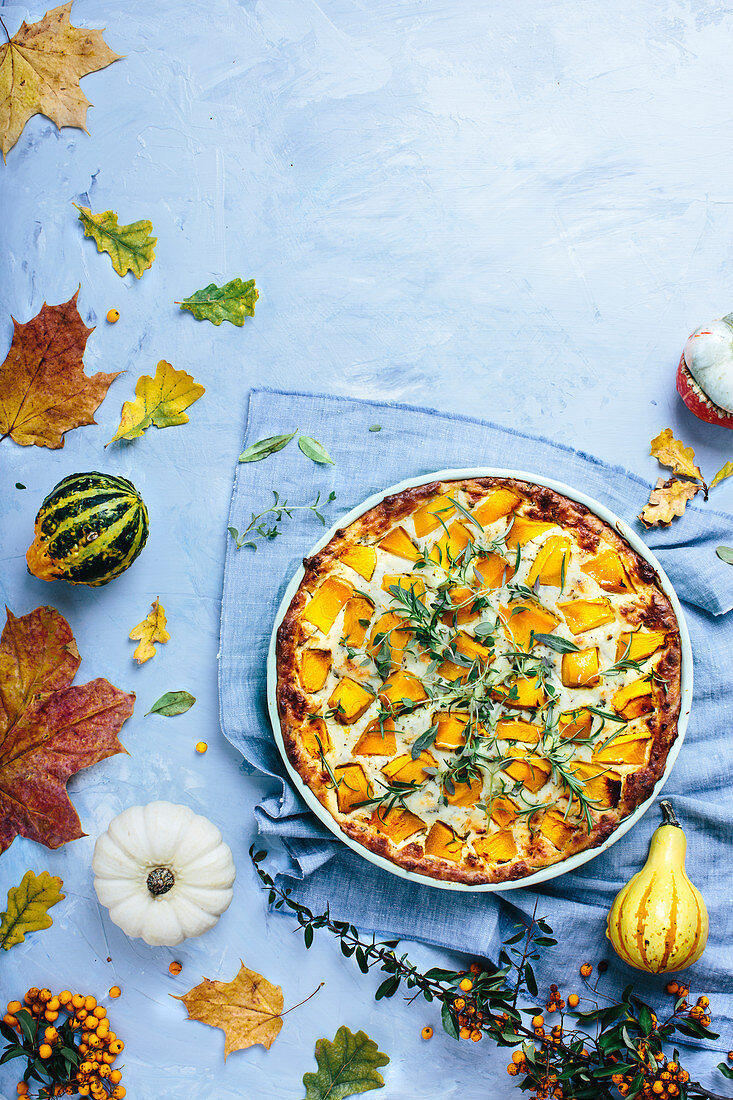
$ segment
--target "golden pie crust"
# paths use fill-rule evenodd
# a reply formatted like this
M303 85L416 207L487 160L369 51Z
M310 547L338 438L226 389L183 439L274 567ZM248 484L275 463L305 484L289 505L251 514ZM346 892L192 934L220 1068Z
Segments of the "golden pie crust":
M277 633L277 702L285 748L291 763L348 837L406 870L437 880L477 885L517 880L601 843L653 792L675 739L680 706L680 639L677 618L652 566L611 527L583 505L543 486L510 478L486 477L424 484L386 498L336 534L318 554L304 562L305 574Z

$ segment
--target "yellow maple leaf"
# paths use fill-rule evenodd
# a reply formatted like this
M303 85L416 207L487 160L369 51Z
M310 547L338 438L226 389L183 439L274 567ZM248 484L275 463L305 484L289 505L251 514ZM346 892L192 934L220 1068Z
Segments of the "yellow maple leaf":
M37 875L30 869L24 876L19 886L8 889L7 911L0 914L0 947L6 950L24 941L26 934L50 927L53 922L47 910L66 897L61 891L63 880L44 871Z
M18 32L0 48L0 131L3 159L19 138L27 121L35 114L43 114L58 126L74 126L86 130L86 113L90 104L79 85L79 78L109 65L120 58L104 42L101 29L74 28L70 22L71 1L47 12L39 22L32 24L23 23Z
M138 379L135 390L135 400L125 402L122 408L121 421L116 433L106 446L120 439L131 439L139 437L152 425L161 428L187 423L190 419L184 411L204 394L205 388L194 381L192 377L183 370L177 370L167 361L159 361L154 378L145 374Z
M649 501L642 510L639 517L646 527L670 524L673 518L683 515L688 503L696 494L702 490L702 486L672 478L666 481L660 478L650 495Z
M129 639L140 642L132 655L140 666L155 655L155 643L163 644L169 641L170 635L166 628L167 622L165 611L157 597L151 606L151 610L143 621L135 626L129 635Z
M658 459L661 465L669 467L676 474L691 478L705 484L700 469L695 463L694 449L687 447L679 440L674 439L672 429L666 428L650 442L650 454Z
M189 1018L223 1030L225 1035L225 1058L233 1051L240 1050L259 1044L269 1050L282 1028L283 993L281 989L240 962L240 971L230 983L206 979L183 996L174 998L183 1001L187 1009Z

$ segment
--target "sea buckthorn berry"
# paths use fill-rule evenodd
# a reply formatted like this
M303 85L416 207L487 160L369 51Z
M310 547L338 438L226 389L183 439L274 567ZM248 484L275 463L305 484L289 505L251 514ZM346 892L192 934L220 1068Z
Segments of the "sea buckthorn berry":
M708 1014L701 1016L700 1022L701 1026L705 1027L709 1027L711 1022L711 1018Z
M429 1026L424 1026L421 1031L421 1037L427 1041L433 1037L433 1028Z
M38 999L39 994L40 990L36 987L30 987L24 997L25 1003L30 1003Z
M55 1023L59 1016L59 1012L46 1010L44 1014L45 1019L50 1023Z
M55 1042L58 1037L58 1032L56 1028L52 1026L50 1026L45 1029L44 1033L44 1037L47 1042L51 1043Z
M678 992L680 997L687 997L689 994L689 986L680 983Z
M462 1010L465 1006L465 999L460 997L453 1000L453 1007L458 1011Z
M114 1085L118 1084L121 1080L122 1074L120 1070L111 1070L109 1078L110 1082Z
M126 1095L126 1090L123 1085L119 1085L115 1087L110 1095L114 1100L122 1100Z
M544 1023L544 1019L542 1015L537 1015L532 1018L532 1026L535 1028L542 1027Z
M208 748L208 744L203 741L199 741L201 742L196 743L195 749L197 753L202 754L206 753Z
M470 965L470 972L476 975L480 974L482 969L481 964L475 962Z
M466 1040L470 1039L471 1034L471 1030L467 1027L462 1027L460 1030L460 1038Z
M101 1080L109 1077L112 1071L109 1065L104 1063L99 1066L97 1073Z
M578 1006L580 997L576 994L573 993L568 996L567 1001L569 1007L574 1008Z
M580 972L581 976L585 977L589 977L593 972L593 968L592 964L588 963L583 963L580 968Z
M107 1015L107 1010L103 1006L97 1005L93 1011L93 1015L99 1020L104 1019Z
M39 1046L38 1051L40 1059L47 1059L51 1057L53 1052L51 1047L48 1043L44 1043Z
M459 988L464 992L468 992L473 988L473 984L472 980L466 977L467 978L463 978L459 984Z
M700 996L696 1003L704 1008L708 1008L710 1003L707 996Z
M3 1021L7 1026L12 1027L16 1027L18 1022L16 1017L9 1013L8 1013L3 1016Z
M52 994L50 990L46 988L39 991L36 999L43 1004L47 1003L52 998Z
M112 324L116 323L119 319L120 315L117 309L111 308L107 313L106 318L108 323Z
M476 1043L482 1039L482 1033L479 1029L474 1029L471 1033L471 1040Z
M21 1080L16 1087L16 1091L19 1096L28 1096L29 1087L27 1083Z
M182 964L177 961L172 961L169 966L169 971L173 976L180 974L182 970Z
M101 1041L100 1037L95 1034L91 1034L88 1040L88 1044L91 1049L97 1048L101 1045Z
M72 993L68 990L64 990L58 994L58 998L61 1005L64 1006L69 1005L72 999Z
M14 1000L7 1003L7 1012L12 1015L16 1013L21 1010L23 1006L19 1000Z
M77 1091L81 1096L86 1096L90 1095L90 1089L89 1085L85 1084L79 1084Z
M60 1007L60 999L56 996L52 996L46 1004L46 1009L53 1011L58 1011Z
M84 1006L89 1013L97 1006L97 1001L95 997L91 996L88 996L85 998L85 1002Z
M517 1065L513 1062L507 1066L507 1072L510 1076L514 1076L518 1075L519 1071Z
M124 1050L124 1044L120 1039L116 1039L109 1044L109 1049L110 1053L117 1055Z
M618 1073L614 1073L611 1078L612 1082L617 1085L623 1082L624 1079L622 1074Z
M666 992L671 995L677 995L679 992L679 983L673 980L667 983L666 988Z
M119 998L121 995L121 990L119 986L114 986L110 988L109 993L110 998L115 999Z
M652 1088L652 1092L659 1095L665 1091L664 1084L658 1080L653 1083Z
M669 1096L677 1096L679 1093L679 1088L675 1083L671 1083L667 1089Z
M74 1009L81 1009L84 1007L85 999L81 994L74 994L71 999L71 1002Z

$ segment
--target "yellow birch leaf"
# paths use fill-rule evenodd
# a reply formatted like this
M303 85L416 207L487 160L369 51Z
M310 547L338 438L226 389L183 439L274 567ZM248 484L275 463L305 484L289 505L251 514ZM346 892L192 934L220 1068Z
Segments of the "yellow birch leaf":
M724 480L733 475L733 462L728 461L715 475L710 484L710 489Z
M37 875L30 869L24 876L19 886L9 888L8 893L7 910L0 915L0 947L6 950L24 941L26 934L50 927L53 922L47 910L66 897L61 891L63 880L44 871Z
M646 527L670 524L673 518L683 515L688 503L696 494L702 490L702 486L672 478L666 481L660 478L651 493L649 501L642 510L639 517Z
M138 379L135 390L135 400L125 402L122 408L121 421L116 433L106 446L120 439L139 438L150 425L160 428L188 423L189 417L184 411L204 394L205 389L183 370L177 370L168 362L160 361L157 366L155 377L144 375Z
M249 969L241 962L238 975L230 982L212 981L206 978L198 985L178 999L186 1005L189 1018L223 1030L225 1035L225 1059L233 1051L241 1050L259 1044L269 1050L282 1028L283 993L280 987L274 985L257 972Z
M676 474L691 478L705 485L700 469L695 463L694 449L687 447L679 440L674 439L672 429L666 428L650 442L650 454L658 459L661 465L669 467Z
M129 639L140 642L132 655L139 665L145 662L154 656L156 652L154 643L164 644L169 641L170 635L166 628L167 622L165 611L157 599L152 603L151 610L143 621L135 626L129 635Z
M71 1L47 12L39 22L30 24L24 22L14 37L0 47L0 135L3 159L19 138L27 121L35 114L43 114L59 127L72 126L86 130L86 115L89 102L79 86L79 78L107 66L120 58L106 44L99 29L77 28L70 24Z

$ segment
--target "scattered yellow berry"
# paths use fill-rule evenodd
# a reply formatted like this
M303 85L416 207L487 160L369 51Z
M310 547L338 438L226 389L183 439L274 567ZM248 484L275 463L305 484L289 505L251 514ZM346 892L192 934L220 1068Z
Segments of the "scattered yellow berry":
M120 315L118 310L113 308L109 310L106 316L108 323L112 324L116 323L119 319Z
M195 748L197 753L202 754L206 752L208 748L207 742L201 741L196 744Z
M578 1006L579 1002L579 996L573 993L568 996L567 1002L570 1008L574 1008Z
M588 963L583 963L580 968L580 974L584 977L588 977L592 974L593 968L592 964Z
M464 992L468 992L473 988L473 984L472 980L466 977L467 978L463 978L459 984L459 988Z
M48 1043L44 1043L39 1046L38 1052L41 1059L47 1059L51 1057L53 1052L51 1047Z
M110 998L115 999L121 997L121 990L119 986L114 986L110 988L109 993Z
M421 1032L422 1039L427 1041L431 1039L433 1035L433 1028L429 1026L424 1026Z
M172 961L169 966L169 972L173 975L177 975L181 973L182 969L182 964L177 961Z
M27 1083L23 1081L17 1083L16 1090L18 1096L28 1096L29 1087Z
M533 1028L541 1028L544 1023L544 1019L542 1015L537 1015L532 1018L532 1024Z

